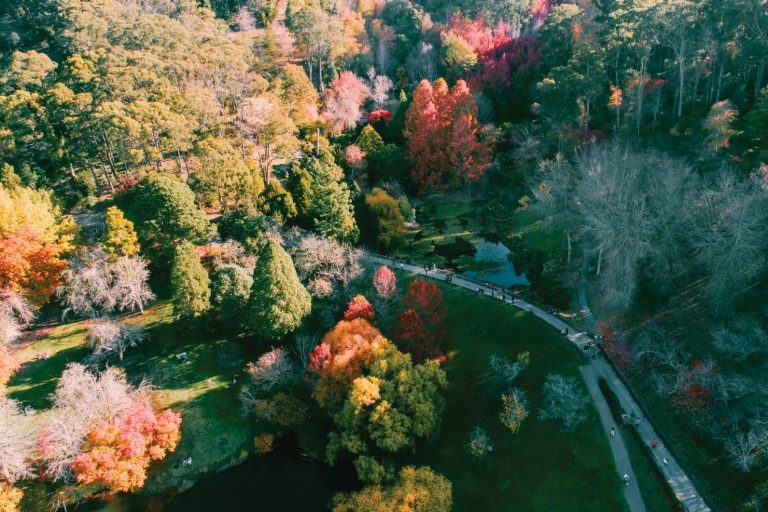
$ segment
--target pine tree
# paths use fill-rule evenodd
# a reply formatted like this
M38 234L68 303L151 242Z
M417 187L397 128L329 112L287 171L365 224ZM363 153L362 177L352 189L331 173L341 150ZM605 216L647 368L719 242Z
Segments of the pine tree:
M342 183L343 171L336 163L331 153L323 150L319 158L311 158L307 164L307 168L314 182L314 190L311 209L315 231L324 236L342 242L355 243L359 235L359 231L354 218L349 189L346 184Z
M195 250L195 246L187 241L182 241L177 248L171 270L172 301L175 313L181 318L193 318L199 316L208 310L210 302L210 280L207 272L201 263L200 259Z
M130 256L139 252L139 246L133 223L125 218L122 211L116 207L112 206L106 211L106 235L102 244L105 250L114 257L121 256Z
M311 296L300 282L290 257L276 241L268 240L260 255L254 270L253 279L248 307L248 321L252 330L256 332L262 339L274 340L282 337L298 328L303 320L311 312Z

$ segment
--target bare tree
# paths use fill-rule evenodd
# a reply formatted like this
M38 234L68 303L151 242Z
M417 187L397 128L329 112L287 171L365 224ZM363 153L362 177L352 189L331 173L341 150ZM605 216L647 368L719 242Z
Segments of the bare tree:
M113 355L117 355L122 361L125 350L130 347L134 347L146 339L147 335L145 330L139 326L123 324L115 319L107 317L98 319L88 326L88 340L94 350L91 358L94 363L98 363L102 362Z
M236 19L238 25L239 31L248 31L256 29L256 19L247 7L243 6L239 10Z
M492 119L494 107L493 108L493 103L490 98L481 91L473 91L472 95L478 110L477 118L480 123L484 124L489 123Z
M282 389L291 389L299 380L300 374L295 365L291 360L287 352L282 348L273 349L262 355L256 363L249 363L247 370L251 378L241 386L239 397L243 405L242 410L246 415L271 392Z
M13 344L21 335L21 324L29 324L35 319L36 314L30 307L25 298L21 295L8 289L4 290L0 290L0 346Z
M468 440L465 446L467 451L477 460L482 458L489 453L493 449L486 431L479 426L475 426L470 431L468 435Z
M82 364L70 363L59 381L55 392L52 396L53 407L45 413L41 423L44 427L39 439L38 449L42 454L48 473L56 480L71 477L70 467L75 458L81 454L85 438L90 431L99 423L112 421L129 410L139 401L148 399L147 392L148 387L144 382L136 390L127 383L124 372L116 368L111 367L100 373L91 373Z
M79 316L93 318L109 312L113 311L117 304L117 298L113 291L114 276L111 270L106 254L99 248L88 250L82 257L73 258L69 263L69 268L63 272L65 283L57 289L57 297L63 297L64 310L62 315L63 319L71 312Z
M542 392L544 396L544 405L539 411L539 419L543 420L552 419L561 420L564 429L571 430L588 418L586 408L589 399L586 393L582 390L575 377L568 377L557 374L548 374Z
M393 60L391 56L392 48L392 43L390 39L383 37L381 37L376 48L376 62L381 74L387 75L392 68Z
M304 332L302 333L294 334L292 346L292 351L300 361L302 368L306 368L309 357L316 346L320 343L321 337L319 333L313 332Z
M765 253L768 248L768 196L763 188L753 180L739 181L732 171L724 170L715 182L703 190L690 226L691 240L697 260L707 270L710 300L718 312L728 312L736 299L743 298L749 287L757 281L764 272L766 266Z
M493 387L495 392L502 393L506 393L519 374L525 367L523 363L518 361L513 363L507 358L495 355L492 355L489 359L489 363L488 368L493 377Z
M432 83L437 77L437 59L434 47L430 44L419 41L413 48L406 61L405 67L409 77L413 83L417 83L425 79Z
M359 261L361 254L360 250L324 237L312 234L302 235L301 234L286 240L286 244L293 258L294 264L301 279L306 280L324 279L332 284L338 283L344 286L363 273L363 269Z
M372 95L371 95L378 108L383 108L388 102L390 90L393 88L394 84L392 80L386 75L378 75L373 80Z
M674 372L678 372L686 366L690 356L682 351L682 343L671 340L662 328L654 324L652 324L639 334L633 343L633 347L635 359L640 362L648 360L653 364L668 368Z
M137 256L133 256L124 256L118 259L112 266L112 270L114 274L114 281L113 294L119 298L119 306L121 310L129 309L132 311L138 308L143 315L145 303L154 300L155 296L150 289L147 283L149 275L149 271L146 267L146 262Z
M35 437L35 429L27 417L21 414L18 402L7 398L0 398L0 451L0 477L8 482L13 483L18 480L35 476L31 465L34 453Z
M717 330L712 333L713 341L713 345L715 349L728 355L732 358L738 361L743 361L754 354L768 352L768 335L759 323L753 318L743 316L735 320L729 329L723 325Z

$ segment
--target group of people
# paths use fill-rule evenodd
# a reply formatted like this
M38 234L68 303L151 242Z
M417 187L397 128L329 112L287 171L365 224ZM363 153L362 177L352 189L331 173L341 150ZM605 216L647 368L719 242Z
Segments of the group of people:
M37 355L37 359L41 361L50 359L51 355L48 353L40 353Z

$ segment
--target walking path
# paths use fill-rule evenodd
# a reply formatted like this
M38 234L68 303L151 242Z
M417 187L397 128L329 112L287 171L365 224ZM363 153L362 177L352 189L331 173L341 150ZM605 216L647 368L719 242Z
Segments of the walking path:
M481 290L490 297L497 299L534 314L561 332L569 332L568 338L584 353L590 362L580 368L597 408L610 442L619 476L629 475L631 484L624 490L631 512L644 512L645 508L630 464L628 455L621 436L610 437L610 429L614 424L608 404L598 386L598 379L602 376L617 396L624 411L641 411L629 392L610 365L602 356L590 358L584 350L591 339L583 333L573 333L573 328L560 318L550 314L536 306L488 287L454 276L450 283L476 292ZM679 500L689 512L711 512L689 478L660 440L650 423L642 418L638 431L642 440L650 446L653 440L657 440L657 446L652 451L653 457ZM418 274L425 274L424 268L414 265L396 262L390 259L373 255L363 255L363 259L372 263L389 265ZM438 270L437 272L430 271L427 276L446 278L446 273Z

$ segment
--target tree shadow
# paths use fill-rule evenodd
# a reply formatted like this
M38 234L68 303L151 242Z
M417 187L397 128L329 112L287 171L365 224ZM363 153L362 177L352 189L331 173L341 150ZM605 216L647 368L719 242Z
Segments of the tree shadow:
M49 397L55 390L59 378L68 364L74 362L79 362L91 352L87 345L78 345L52 353L50 358L46 360L33 360L23 364L21 369L9 382L7 388L9 398L15 399L26 405L31 405L37 409L48 408L51 404Z

